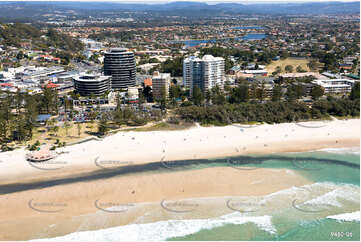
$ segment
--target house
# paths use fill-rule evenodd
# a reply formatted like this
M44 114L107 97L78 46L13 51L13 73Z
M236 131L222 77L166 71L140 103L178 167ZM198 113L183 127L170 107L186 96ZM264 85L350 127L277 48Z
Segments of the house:
M340 63L339 66L340 71L342 69L347 70L351 70L353 65L352 63Z
M239 65L237 66L233 66L228 72L228 74L233 75L235 75L239 70L240 72L240 66Z
M50 55L40 55L39 58L41 60L48 62L60 63L60 58L54 57Z
M152 78L146 78L144 81L144 87L150 86L151 88L152 86Z
M49 82L45 85L42 85L42 88L56 88L60 86L57 84L51 83L53 82Z

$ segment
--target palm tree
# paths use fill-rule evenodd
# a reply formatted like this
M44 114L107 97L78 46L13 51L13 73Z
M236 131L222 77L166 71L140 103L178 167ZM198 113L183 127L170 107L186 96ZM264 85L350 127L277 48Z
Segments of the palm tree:
M72 126L72 125L69 121L65 121L64 123L64 127L66 132L66 136L68 136L68 131Z
M81 126L80 122L77 123L78 137L80 137L82 127Z
M106 116L104 115L105 114L101 115L101 118L99 122L98 123L98 131L101 135L105 135L106 133L109 129L108 124L107 126L108 121Z

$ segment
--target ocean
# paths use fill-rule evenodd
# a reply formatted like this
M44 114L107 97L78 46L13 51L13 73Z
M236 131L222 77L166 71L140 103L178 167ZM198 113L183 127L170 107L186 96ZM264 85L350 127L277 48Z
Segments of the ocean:
M73 233L60 237L45 240L50 241L86 240L90 241L149 240L166 240L173 241L196 240L292 240L305 240L309 241L318 240L342 240L360 241L360 155L359 150L343 149L329 149L315 152L276 154L259 156L243 156L219 159L215 159L206 163L189 162L185 167L178 167L174 169L201 169L205 167L224 166L231 166L243 172L247 172L247 169L270 168L286 168L292 173L298 173L314 183L298 187L293 187L264 196L256 197L233 197L225 199L228 213L220 216L209 218L178 219L134 224L92 231L86 231Z

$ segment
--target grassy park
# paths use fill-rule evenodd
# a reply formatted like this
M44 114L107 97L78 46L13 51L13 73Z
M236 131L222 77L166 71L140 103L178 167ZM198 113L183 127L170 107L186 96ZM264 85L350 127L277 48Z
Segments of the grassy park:
M307 59L291 58L287 58L285 59L281 59L276 61L272 61L271 63L266 66L266 69L270 74L276 71L277 66L281 67L281 73L286 73L285 68L287 65L291 65L293 68L293 72L296 72L296 68L299 66L301 66L303 70L308 71L306 72L314 71L316 70L310 70L310 67L309 69L308 64L311 59ZM317 64L320 65L320 63Z
M89 133L96 132L97 130L97 123L90 124L92 123L79 123L80 128L78 128L78 124L74 123L67 128L63 126L58 126L57 132L52 129L45 126L34 129L33 135L32 139L26 142L26 145L30 144L31 145L37 141L41 143L46 143L50 144L55 143L58 138L60 142L64 142L69 143L77 141L89 136Z

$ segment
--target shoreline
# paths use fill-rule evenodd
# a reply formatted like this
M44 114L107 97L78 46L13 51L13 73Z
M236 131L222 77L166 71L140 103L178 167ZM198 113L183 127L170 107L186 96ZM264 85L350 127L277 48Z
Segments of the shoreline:
M279 153L306 152L334 148L360 147L360 118L351 120L336 120L324 122L306 122L309 128L289 123L271 125L265 124L253 127L246 126L246 128L236 125L220 127L197 127L186 130L176 131L151 131L141 132L137 131L119 132L105 138L101 141L91 141L59 149L58 151L70 152L61 155L47 163L31 163L25 160L26 149L0 153L0 184L6 184L64 177L99 171L110 168L153 163L158 162L175 162L183 160L202 159L210 159L246 155L258 155Z
M187 219L220 216L234 211L227 208L225 201L229 198L257 198L295 187L310 185L315 183L296 170L285 168L251 168L239 169L229 166L212 166L199 169L171 170L165 169L148 172L150 167L162 160L169 166L182 160L238 156L253 154L267 154L318 151L325 149L355 147L359 145L359 120L340 121L331 121L327 126L318 128L304 128L294 124L264 125L246 129L234 126L203 128L199 127L184 131L130 132L113 134L102 141L91 141L62 149L71 152L60 156L53 161L70 160L74 162L62 164L57 169L49 170L36 168L21 158L25 151L13 151L0 154L0 186L4 184L0 202L0 206L7 209L0 212L0 231L7 231L0 236L0 240L24 240L56 237L80 231L96 230L124 225L182 218ZM175 209L193 209L192 204L182 205L184 201L196 201L200 202L205 201L197 212L186 213L171 212ZM76 180L76 176L90 172L100 177ZM19 186L22 190L6 193L6 184ZM147 168L133 173L129 165L141 165ZM131 173L118 173L119 169L111 171L112 167L121 167ZM32 187L35 181L51 185ZM108 210L120 206L121 210L114 213ZM64 183L57 181L58 178L71 180ZM108 177L102 177L110 172L116 175ZM175 202L164 209L162 202L168 204ZM48 168L58 164L50 164L41 168ZM181 160L171 160L172 156ZM17 233L20 226L22 233ZM245 142L248 146L243 149Z

